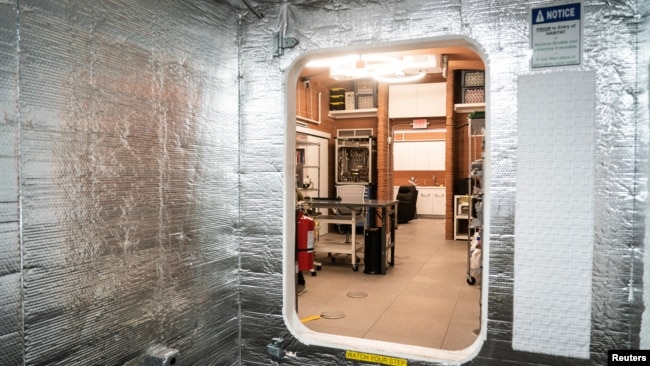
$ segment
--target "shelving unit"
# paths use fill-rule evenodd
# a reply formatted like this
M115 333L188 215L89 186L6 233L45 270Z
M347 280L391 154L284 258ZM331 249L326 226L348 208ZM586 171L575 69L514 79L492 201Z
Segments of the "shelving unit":
M298 190L306 197L320 197L321 195L320 186L321 188L320 179L320 153L320 144L312 142L302 141L297 140L296 143L296 185ZM308 187L304 186L309 183Z
M469 240L469 223L470 215L469 217L470 207L470 196L466 195L454 195L454 240Z
M467 234L468 246L467 281L468 285L473 285L477 282L471 270L472 242L474 235L477 239L478 243L477 249L481 249L480 237L482 233L483 223L483 194L480 189L476 190L473 183L476 180L482 188L483 170L483 160L484 144L485 124L484 113L478 112L472 112L468 117L468 139L469 145L468 163L470 175L468 182L470 196L468 196L468 236ZM480 142L480 148L476 147Z
M485 103L462 103L458 104L454 104L454 111L458 113L468 113L476 111L484 111L485 109Z
M344 110L333 110L328 112L328 117L335 119L347 119L358 118L373 117L377 117L377 108L370 109L366 109Z
M327 196L329 191L328 172L327 168L330 160L328 156L328 146L331 136L329 133L322 132L307 128L297 126L295 138L296 164L295 186L297 191L299 191L303 197L320 197ZM320 236L325 235L330 231L326 224L324 227L316 226L314 234L314 240L318 241ZM312 181L312 185L309 189L299 188L299 184L303 184L303 177L308 174ZM314 211L323 214L327 214L327 210L322 209L318 209ZM302 157L299 156L302 151Z
M330 108L328 115L330 118L337 119L370 118L377 118L377 83L371 79L367 80L358 80L354 81L354 88L353 107L351 110L349 104L346 94L351 93L347 89L338 87L330 89Z
M328 224L350 225L351 229L350 238L350 242L333 242L319 241L314 244L316 252L323 253L352 255L352 268L355 273L358 269L357 260L362 254L364 247L363 242L356 242L356 229L357 225L363 225L366 218L362 215L350 214L352 215L320 215L315 218L321 224L325 226Z

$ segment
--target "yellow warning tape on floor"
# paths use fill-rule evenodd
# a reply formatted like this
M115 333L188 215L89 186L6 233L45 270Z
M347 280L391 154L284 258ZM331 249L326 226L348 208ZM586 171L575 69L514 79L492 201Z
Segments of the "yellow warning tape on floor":
M346 358L350 360L378 363L381 364L393 366L404 366L408 365L408 361L405 359L373 354L363 353L354 351L346 350Z
M319 315L314 315L301 319L302 324L303 323L308 322L314 320L320 319L322 317Z

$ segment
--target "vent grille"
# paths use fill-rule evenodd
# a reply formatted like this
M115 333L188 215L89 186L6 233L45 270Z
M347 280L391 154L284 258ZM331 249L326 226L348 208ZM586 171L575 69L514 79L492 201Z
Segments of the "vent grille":
M337 137L369 137L373 136L374 129L370 128L366 128L368 129L338 129L337 132Z

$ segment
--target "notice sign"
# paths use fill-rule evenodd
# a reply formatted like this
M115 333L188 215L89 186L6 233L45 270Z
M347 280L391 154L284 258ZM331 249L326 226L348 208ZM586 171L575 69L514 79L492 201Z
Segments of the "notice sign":
M541 8L533 8L531 13L532 19L531 33L532 57L532 67L536 68L573 65L580 65L581 59L581 3L573 3L564 5Z

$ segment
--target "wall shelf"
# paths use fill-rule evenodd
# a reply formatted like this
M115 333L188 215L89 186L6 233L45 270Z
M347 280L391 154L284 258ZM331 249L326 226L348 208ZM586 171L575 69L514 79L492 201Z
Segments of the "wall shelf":
M485 103L467 103L463 104L455 104L454 107L454 111L460 113L468 113L476 111L484 111L485 109Z
M377 117L377 108L373 108L369 109L365 109L345 110L335 110L329 111L328 115L330 118L337 119L363 118L366 117Z

